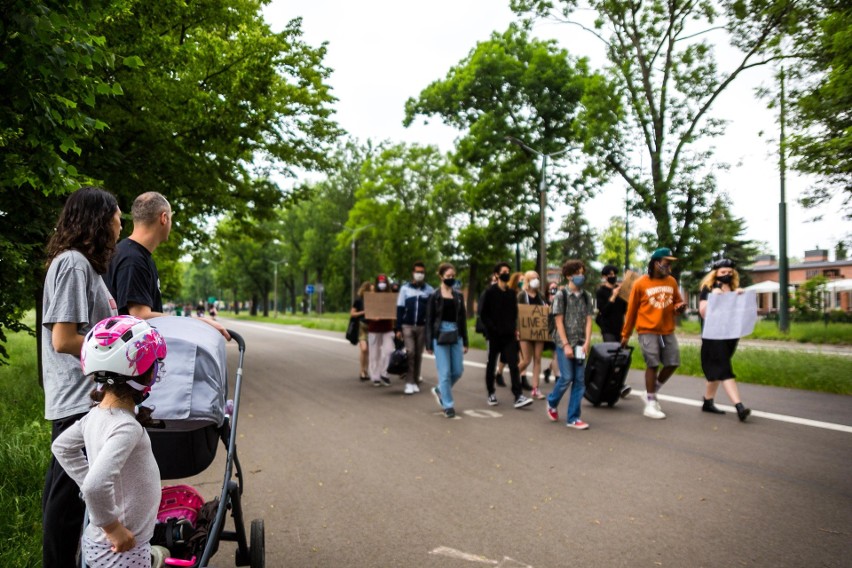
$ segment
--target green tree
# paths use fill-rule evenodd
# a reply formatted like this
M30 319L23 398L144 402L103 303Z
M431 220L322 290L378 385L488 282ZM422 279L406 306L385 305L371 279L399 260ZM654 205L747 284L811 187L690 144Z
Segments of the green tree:
M578 137L575 121L581 99L589 86L602 85L602 78L591 73L586 60L572 58L553 42L530 38L527 32L512 24L506 32L493 34L489 40L478 43L465 58L449 70L445 78L428 85L418 97L407 100L405 124L410 125L416 117L438 117L445 123L461 131L452 159L460 185L462 210L457 238L460 253L466 256L470 267L471 293L467 301L472 302L480 284L479 263L490 265L496 260L508 257L507 245L529 237L539 242L538 223L530 223L531 211L537 211L539 202L538 185L540 177L537 160L507 140L518 140L544 154L552 154L576 145ZM550 169L550 199L565 200L571 181L560 170Z
M800 80L792 95L794 103L792 110L794 131L789 140L795 168L803 173L817 175L820 180L804 194L800 201L808 208L828 202L835 195L841 195L847 218L852 218L852 115L849 110L852 106L852 5L843 0L819 0L812 3L805 19L807 32L792 35L800 65L793 66L791 73Z
M62 204L61 196L91 180L77 170L73 162L81 152L81 142L107 126L94 115L95 106L123 92L113 73L122 65L136 66L138 61L135 57L118 58L95 29L99 21L122 13L124 3L119 1L57 2L18 0L4 3L0 16L0 171L0 351L0 365L6 362L5 329L19 331L26 328L20 323L23 313L41 301L39 290L43 280L43 250Z
M773 47L794 17L792 0L654 0L642 2L631 0L590 0L582 5L576 0L512 0L512 8L530 22L537 17L550 17L580 27L604 44L609 64L606 75L619 87L614 91L605 90L594 100L583 98L588 112L581 113L578 122L587 124L584 149L606 165L606 171L620 176L638 194L641 210L654 219L657 242L671 247L678 257L689 253L699 236L696 228L710 206L716 187L712 173L712 151L705 140L723 133L724 122L711 116L710 110L721 93L745 70L774 61ZM719 71L706 32L724 26L731 43L743 53L731 70ZM592 29L573 19L580 7L593 10L597 16ZM630 109L615 128L611 114L602 113L602 109ZM634 149L638 146L646 157L646 169L640 168Z
M323 65L325 47L312 48L302 40L301 20L295 18L281 32L273 33L263 19L259 0L177 3L167 0L135 1L127 14L101 23L100 30L116 51L136 53L145 64L139 68L116 73L126 92L120 101L106 103L97 108L97 117L110 125L109 133L93 136L79 167L120 196L125 209L141 189L159 191L168 197L177 213L176 238L203 241L205 237L195 220L230 211L263 219L288 197L274 179L293 176L293 168L318 169L327 165L327 146L340 132L331 118L333 97L325 81L331 71Z
M586 264L586 279L590 282L596 282L599 278L600 273L590 264L598 258L597 245L598 237L596 233L589 225L588 220L583 216L582 199L575 199L569 208L560 226L560 232L565 236L553 242L549 248L548 257L553 259L552 264L559 266L567 259L580 259Z
M601 252L598 259L602 264L611 264L617 267L621 271L625 265L625 221L623 217L617 216L610 217L610 224L601 232L600 237ZM629 259L627 266L633 268L638 267L638 256L639 242L638 238L630 238L629 245Z
M452 185L446 160L436 147L399 144L393 144L379 149L364 162L361 174L361 183L355 194L356 201L349 214L346 226L351 232L363 228L359 238L362 253L374 255L378 270L401 280L409 279L412 262L419 260L434 268L444 255L451 239L451 221L455 213L448 202L438 197L447 193L441 189ZM345 246L351 241L348 232L341 232L338 237L339 244Z

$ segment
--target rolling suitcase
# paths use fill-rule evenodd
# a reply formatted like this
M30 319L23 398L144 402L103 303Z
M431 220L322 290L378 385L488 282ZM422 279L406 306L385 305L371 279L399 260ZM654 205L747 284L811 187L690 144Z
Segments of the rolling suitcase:
M585 371L585 398L596 407L606 402L611 408L619 399L621 391L631 364L633 348L629 346L623 350L618 342L606 342L593 345L587 359Z

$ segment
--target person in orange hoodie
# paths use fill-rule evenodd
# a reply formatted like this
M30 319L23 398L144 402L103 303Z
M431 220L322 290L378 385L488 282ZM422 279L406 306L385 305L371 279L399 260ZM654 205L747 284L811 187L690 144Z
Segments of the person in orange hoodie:
M660 388L671 376L680 364L679 347L674 333L675 325L675 313L685 311L686 305L679 292L678 282L671 276L671 263L676 260L669 248L659 248L653 252L648 268L648 273L637 279L631 290L622 335L621 345L626 347L635 326L639 337L639 342L646 365L645 380L647 390L645 403L644 416L654 419L663 419L667 416L662 412L656 395Z

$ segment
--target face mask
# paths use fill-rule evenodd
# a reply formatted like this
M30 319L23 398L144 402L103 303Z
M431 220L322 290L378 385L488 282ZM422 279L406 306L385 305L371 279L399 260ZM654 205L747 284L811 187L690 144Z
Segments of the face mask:
M579 288L580 287L582 287L585 281L585 276L583 275L576 275L572 277L572 281L575 286Z
M455 278L444 278L443 281L444 285L451 288L453 287L456 281Z
M379 283L377 286L378 290L386 290L387 288L387 284L385 283Z
M510 274L508 273L504 273L498 275L499 280L503 282L508 282L510 279Z
M557 288L553 288L549 290L549 294L552 296L555 296L557 292L558 289Z
M608 276L606 280L607 280L608 283L613 285L617 283L617 276Z
M420 272L417 272L413 273L413 280L418 283L423 281L425 277L425 274Z
M538 279L532 279L529 283L529 287L534 290L539 288L540 284L540 280Z
M716 280L721 283L730 285L731 284L733 280L733 275L731 274L727 274L729 275L717 276Z

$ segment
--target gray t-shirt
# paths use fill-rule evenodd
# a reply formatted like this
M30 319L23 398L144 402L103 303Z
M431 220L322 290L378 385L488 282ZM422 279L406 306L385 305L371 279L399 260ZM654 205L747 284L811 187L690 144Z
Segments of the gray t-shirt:
M100 528L118 520L135 535L137 544L149 541L152 536L161 497L159 468L153 455L149 436L136 419L132 411L95 407L84 417L73 424L54 441L52 450L58 462L80 488L87 506L90 521L85 534L92 540L107 543L108 539Z
M82 372L79 356L55 352L51 339L52 329L54 323L76 323L78 334L85 335L98 321L117 314L116 305L102 278L79 251L69 250L58 255L51 263L45 279L43 298L43 324L41 329L42 343L43 379L45 394L45 419L56 420L87 412L92 404L89 396L94 384L85 378Z
M567 338L572 347L585 342L586 318L593 315L594 309L588 293L584 291L577 295L569 291L560 290L554 297L551 309L554 316L562 314ZM559 331L554 329L552 339L558 349L563 347Z

